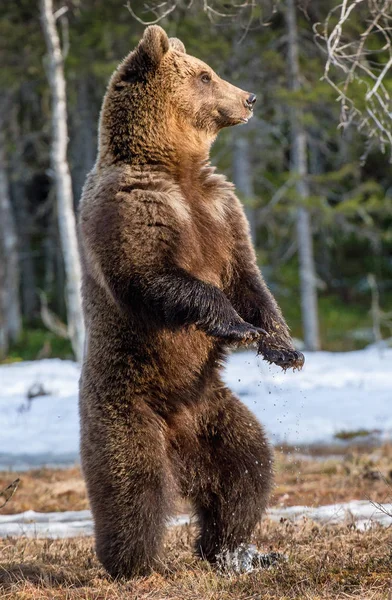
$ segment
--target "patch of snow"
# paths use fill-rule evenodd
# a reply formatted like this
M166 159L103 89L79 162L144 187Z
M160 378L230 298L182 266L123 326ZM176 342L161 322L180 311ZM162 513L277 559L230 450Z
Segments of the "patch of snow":
M368 430L379 429L384 437L389 438L392 433L392 349L379 350L373 346L361 351L342 353L315 352L306 354L305 366L301 372L283 371L274 365L270 366L260 357L256 358L249 352L232 355L225 371L225 380L241 399L256 415L265 426L274 443L286 442L295 445L330 441L337 432L343 430L353 431L364 428Z
M0 366L0 422L1 426L0 445L0 462L3 467L14 466L37 466L49 463L71 463L77 458L79 441L78 389L79 369L77 364L71 361L63 361L58 358L37 361L16 363ZM29 401L26 393L35 384L41 384L50 394L43 396L39 396Z
M40 513L32 510L29 510L22 513L7 515L0 515L0 537L17 536L40 538L67 538L79 536L89 536L93 535L93 523L90 510L55 512ZM171 520L169 525L182 525L190 522L188 515L182 515Z
M347 521L354 523L358 529L366 529L376 523L386 526L392 526L392 503L382 504L376 505L369 501L365 500L353 500L346 503L341 503L316 507L296 506L270 509L267 516L276 522L283 518L293 521L297 521L305 517L313 521L320 522L326 524L334 524Z
M361 351L345 353L331 353L323 352L307 353L305 367L301 372L282 371L277 367L269 365L253 352L232 353L224 372L224 380L262 422L274 443L286 442L294 445L330 441L338 430L381 429L385 438L392 433L392 349L379 349L372 347ZM47 464L69 464L78 460L79 433L78 396L79 368L75 362L56 359L0 365L0 468L25 468ZM35 384L40 384L50 394L27 400L28 390Z
M90 510L40 513L30 510L22 513L10 515L0 515L0 537L17 536L48 538L66 538L78 536L93 536L93 524ZM346 503L314 507L297 506L282 508L275 508L267 510L267 518L279 522L282 518L292 521L297 521L305 517L310 520L326 524L334 524L348 521L354 524L359 529L366 529L378 523L384 526L392 526L392 504L383 504L378 508L368 501L353 501ZM192 522L188 515L181 515L171 520L169 526L181 525Z

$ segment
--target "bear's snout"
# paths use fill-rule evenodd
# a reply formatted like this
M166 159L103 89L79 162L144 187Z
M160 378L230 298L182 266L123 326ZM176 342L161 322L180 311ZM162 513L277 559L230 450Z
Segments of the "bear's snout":
M253 107L256 101L257 97L256 95L251 93L245 101L245 105L251 112L253 109Z

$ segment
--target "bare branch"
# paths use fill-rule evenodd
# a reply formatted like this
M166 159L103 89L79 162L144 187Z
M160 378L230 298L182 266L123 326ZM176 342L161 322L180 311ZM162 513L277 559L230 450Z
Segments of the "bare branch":
M382 150L389 146L392 160L392 105L385 79L392 69L392 0L345 0L331 10L324 24L318 23L315 28L315 39L319 46L326 52L327 56L323 78L337 91L337 98L341 105L340 127L347 127L353 123L373 141L378 140ZM350 25L354 15L366 23L366 30L358 36L353 36ZM364 95L358 95L358 84L364 85ZM338 76L343 73L343 80Z
M56 335L65 339L69 339L67 327L49 308L46 295L42 290L39 290L39 295L41 304L41 308L40 312L42 321L49 331L53 332Z
M245 0L242 2L223 5L226 10L222 11L220 7L222 4L213 0L198 0L198 5L211 21L215 22L220 19L238 19L244 16L246 21L242 26L245 31L240 41L245 37L255 19L255 7L259 4L266 4L266 10L269 11L269 15L276 12L279 0L265 0L261 3L260 0ZM196 4L195 0L170 0L166 0L157 4L145 4L145 13L153 14L156 18L149 20L145 19L134 11L131 5L131 0L128 0L125 6L135 20L145 26L156 24L160 22L177 8L183 8L190 9ZM269 24L269 19L265 22L260 18L261 24L265 26Z
M53 15L55 20L55 21L64 15L68 12L68 7L66 6L64 6L55 11Z
M130 1L129 0L125 6L131 14L133 18L143 25L148 26L146 25L151 25L159 23L163 19L167 16L177 8L177 4L176 0L164 11L158 15L156 19L151 21L146 21L140 18L132 9ZM149 9L149 12L152 12L156 14L156 10L168 3L163 3L157 7Z

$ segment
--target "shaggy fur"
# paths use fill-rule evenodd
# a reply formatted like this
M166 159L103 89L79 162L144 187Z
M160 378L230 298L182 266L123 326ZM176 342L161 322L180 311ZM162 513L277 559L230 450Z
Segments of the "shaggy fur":
M257 267L243 211L231 185L208 165L209 145L221 128L246 121L252 115L249 94L220 79L207 65L187 54L180 40L170 40L159 26L148 27L138 47L122 62L109 83L100 118L99 156L85 184L80 210L79 229L83 271L83 292L86 329L86 350L80 386L81 443L82 464L95 524L96 546L99 559L112 576L131 576L148 571L159 554L165 526L178 493L192 500L201 527L196 551L211 562L222 549L233 549L248 540L267 503L271 483L272 455L262 428L256 419L222 383L220 369L227 344L257 342L264 357L285 367L302 365L302 356L294 350L286 324Z

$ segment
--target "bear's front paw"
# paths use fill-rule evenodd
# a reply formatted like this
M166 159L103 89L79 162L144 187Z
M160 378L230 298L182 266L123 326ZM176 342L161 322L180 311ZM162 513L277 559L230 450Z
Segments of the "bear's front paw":
M254 326L244 321L240 321L229 325L220 325L213 331L213 335L222 339L227 343L231 343L245 345L251 344L260 340L260 337L267 335L265 330Z
M264 360L268 361L271 365L273 363L279 366L284 370L291 368L294 369L301 370L305 361L305 357L301 352L294 349L274 347L270 347L265 344L264 341L260 341L258 349L258 354L262 355Z

